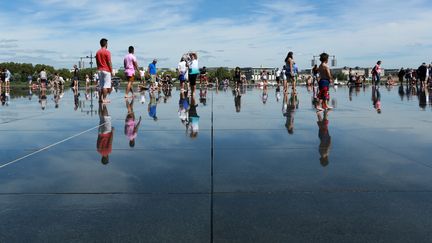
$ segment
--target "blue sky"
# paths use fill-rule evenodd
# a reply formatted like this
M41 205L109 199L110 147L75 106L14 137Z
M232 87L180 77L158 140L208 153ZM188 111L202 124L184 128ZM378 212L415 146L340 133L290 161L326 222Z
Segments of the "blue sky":
M295 53L295 59L301 68L309 68L311 57L324 51L337 56L339 66L371 66L379 59L383 59L383 66L388 68L415 67L424 62L431 62L432 46L429 42L432 38L432 6L427 0L395 1L387 0L339 1L331 0L317 1L285 0L277 1L239 0L235 1L183 0L154 1L144 0L76 0L72 1L50 0L16 0L0 2L0 62L6 61L40 63L44 63L60 67L70 67L77 62L79 58L97 50L99 39L103 37L108 38L115 68L120 67L128 46L133 44L140 65L146 65L152 58L159 58L159 67L175 67L181 55L188 51L199 51L201 66L256 66L278 67L282 65L287 52L291 50Z

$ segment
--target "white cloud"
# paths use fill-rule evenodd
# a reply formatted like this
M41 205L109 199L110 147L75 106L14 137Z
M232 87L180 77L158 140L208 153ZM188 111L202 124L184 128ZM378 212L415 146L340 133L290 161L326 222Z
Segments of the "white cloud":
M17 56L28 56L49 62L54 65L72 66L82 54L97 50L99 39L105 37L109 39L109 48L112 52L115 66L120 66L129 45L134 45L141 65L155 57L162 57L159 66L175 66L179 58L184 52L192 50L205 50L201 65L212 66L281 66L288 50L294 50L299 67L308 68L312 55L325 51L338 56L340 66L364 66L371 65L382 58L386 67L414 66L428 59L432 49L429 40L432 36L429 25L432 20L432 9L427 7L428 2L420 0L410 1L378 1L367 0L359 2L345 1L310 2L300 1L283 1L259 3L246 17L223 16L205 19L193 16L204 1L193 4L189 1L121 1L83 0L77 1L43 0L34 2L35 10L17 21L17 16L13 13L0 11L0 27L8 34L7 38L19 41L8 43L0 41L0 46L16 50L16 55L2 56L0 61L17 61ZM46 50L39 53L31 53L31 49Z

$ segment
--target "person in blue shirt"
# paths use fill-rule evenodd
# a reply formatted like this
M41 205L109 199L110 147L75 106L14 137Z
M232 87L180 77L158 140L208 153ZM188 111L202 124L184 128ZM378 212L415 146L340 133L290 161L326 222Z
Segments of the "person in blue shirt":
M149 64L148 69L148 73L149 73L151 78L150 83L151 81L151 86L152 88L155 83L156 83L157 77L157 69L156 65L157 63L157 59L154 59L152 63Z

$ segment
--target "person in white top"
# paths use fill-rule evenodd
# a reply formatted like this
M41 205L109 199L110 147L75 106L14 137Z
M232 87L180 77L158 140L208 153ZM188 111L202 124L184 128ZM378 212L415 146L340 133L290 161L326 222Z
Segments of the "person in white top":
M46 86L47 82L47 74L45 68L43 68L40 73L39 75L40 79L40 80L42 87Z
M186 81L187 70L185 58L183 57L182 57L179 63L177 68L179 77L178 78L180 82L181 87L181 91L184 92L184 85Z
M10 86L11 72L7 69L5 67L4 71L5 79L5 83L6 87L9 87Z
M276 79L278 87L280 83L281 71L281 69L280 71L278 67L276 70Z

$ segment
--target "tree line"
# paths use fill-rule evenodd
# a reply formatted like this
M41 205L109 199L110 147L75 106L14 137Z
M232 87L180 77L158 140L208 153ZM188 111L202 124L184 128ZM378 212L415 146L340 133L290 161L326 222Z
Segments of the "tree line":
M8 62L4 63L0 63L0 69L1 71L5 68L9 70L12 74L12 81L25 82L28 80L28 76L32 76L33 81L37 80L39 74L44 68L48 74L49 78L56 73L60 76L67 80L71 79L73 74L70 71L70 69L63 68L57 69L52 66L43 64L20 63ZM227 79L232 80L234 74L234 70L229 70L226 68L219 67L218 69L206 72L211 81L215 78L222 80ZM90 78L95 73L96 69L85 68L79 71L79 79L84 81L87 74ZM173 78L177 78L177 73L173 71L165 71L164 74L169 75ZM124 72L120 72L115 75L123 80L125 80ZM163 72L159 72L160 76Z

